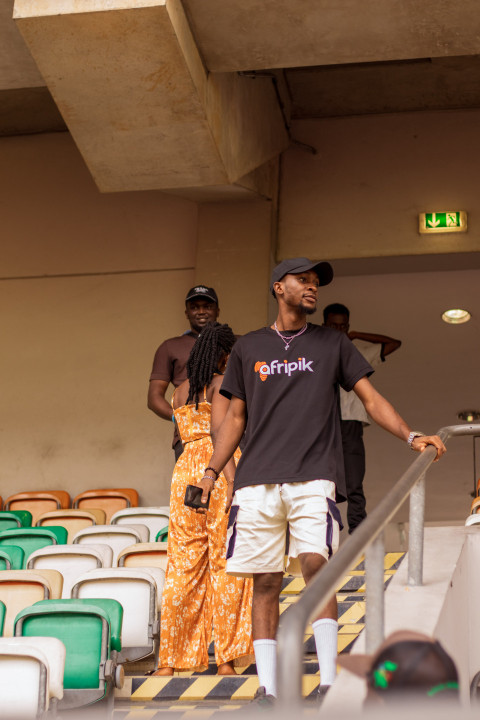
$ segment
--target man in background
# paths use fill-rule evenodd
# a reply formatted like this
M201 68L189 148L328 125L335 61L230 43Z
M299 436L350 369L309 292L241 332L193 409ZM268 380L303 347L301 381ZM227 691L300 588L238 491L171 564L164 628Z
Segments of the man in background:
M197 285L188 291L185 301L185 314L191 328L181 335L167 339L158 348L154 357L148 392L148 408L160 417L170 422L174 420L171 406L165 396L170 383L176 388L187 378L186 369L186 364L195 341L201 331L207 323L216 321L219 314L218 298L214 289L201 285ZM175 453L175 461L181 455L183 448L176 426L175 426L172 445Z
M362 403L354 392L347 392L340 387L341 434L344 458L347 495L347 519L350 534L366 516L366 501L363 486L365 471L365 451L363 439L363 427L369 425L370 421ZM351 331L349 323L350 311L345 305L338 303L333 303L323 309L324 325L347 334L355 346L373 368L379 366L389 354L401 347L401 341L384 335L355 331Z

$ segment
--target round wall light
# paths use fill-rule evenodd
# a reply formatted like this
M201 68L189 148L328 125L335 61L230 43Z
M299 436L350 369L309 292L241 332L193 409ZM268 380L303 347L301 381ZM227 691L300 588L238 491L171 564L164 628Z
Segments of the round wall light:
M461 324L467 322L471 319L471 314L466 310L457 308L455 309L450 309L446 311L442 314L442 320L447 323L452 324Z

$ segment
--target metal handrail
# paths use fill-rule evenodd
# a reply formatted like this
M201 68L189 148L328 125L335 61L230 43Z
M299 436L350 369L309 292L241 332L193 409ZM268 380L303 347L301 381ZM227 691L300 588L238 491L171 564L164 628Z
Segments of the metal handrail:
M302 690L303 640L308 621L323 608L336 589L339 582L368 546L366 561L367 585L366 645L368 652L372 652L383 639L383 530L393 516L410 495L409 554L408 582L412 585L422 585L423 558L424 498L425 474L437 455L434 446L428 446L414 461L390 491L340 548L333 559L316 574L297 602L282 614L277 637L277 688L280 707L288 706L291 710L301 707ZM480 424L444 426L437 433L445 444L453 436L480 435ZM369 603L374 606L375 612L368 614ZM369 597L369 584L373 586Z

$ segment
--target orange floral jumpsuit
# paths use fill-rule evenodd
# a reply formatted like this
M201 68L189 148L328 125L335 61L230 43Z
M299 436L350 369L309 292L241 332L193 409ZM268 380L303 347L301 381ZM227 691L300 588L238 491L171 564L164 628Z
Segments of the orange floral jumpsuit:
M172 479L168 541L168 562L162 599L159 667L171 667L177 670L193 669L199 671L208 668L208 648L212 638L212 625L216 665L232 661L238 667L252 662L251 608L253 587L252 580L228 576L225 572L228 515L225 511L227 491L227 482L223 473L218 478L211 493L208 511L204 515L184 505L186 484L197 484L203 476L204 470L213 451L213 446L210 433L211 406L205 397L196 410L194 404L179 407L174 412L184 449L175 466ZM235 456L237 461L240 454L237 449Z

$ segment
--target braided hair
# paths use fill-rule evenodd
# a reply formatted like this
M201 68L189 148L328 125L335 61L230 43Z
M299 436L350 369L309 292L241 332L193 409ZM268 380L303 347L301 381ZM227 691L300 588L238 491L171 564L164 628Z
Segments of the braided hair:
M215 373L218 369L218 365L222 357L229 354L236 340L232 330L227 324L221 324L216 322L206 324L196 341L192 349L186 366L189 383L189 391L186 403L195 402L196 409L198 409L199 393L210 384Z

